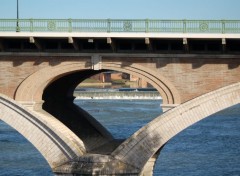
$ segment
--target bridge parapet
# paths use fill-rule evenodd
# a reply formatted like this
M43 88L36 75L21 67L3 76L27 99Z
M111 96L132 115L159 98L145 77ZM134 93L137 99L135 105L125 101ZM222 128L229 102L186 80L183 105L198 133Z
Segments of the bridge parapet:
M110 33L119 32L124 32L165 33L219 33L223 34L228 33L240 33L240 20L169 20L147 19L18 19L0 19L0 31L25 32L106 32Z

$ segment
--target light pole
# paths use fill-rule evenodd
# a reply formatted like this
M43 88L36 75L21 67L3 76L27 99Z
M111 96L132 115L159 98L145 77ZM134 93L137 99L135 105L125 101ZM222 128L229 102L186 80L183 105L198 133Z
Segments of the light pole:
M19 5L18 0L17 1L17 27L16 32L19 32L20 31L19 26Z

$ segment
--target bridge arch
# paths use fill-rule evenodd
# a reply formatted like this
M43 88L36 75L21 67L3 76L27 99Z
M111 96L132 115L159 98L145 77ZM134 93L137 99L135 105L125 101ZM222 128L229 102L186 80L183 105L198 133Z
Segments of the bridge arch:
M203 95L180 105L173 109L161 115L139 130L118 147L115 151L112 152L112 156L119 160L132 165L137 168L142 169L151 157L153 157L165 143L177 134L195 123L217 112L237 104L240 103L240 82L214 91Z
M12 127L25 137L28 141L34 145L43 156L46 160L52 169L57 167L67 162L69 162L85 153L85 148L81 140L78 138L61 123L57 120L49 116L39 115L41 114L34 113L13 100L9 98L4 95L0 94L0 119ZM61 128L61 131L57 130Z
M50 66L39 70L28 77L20 84L15 94L15 100L23 102L41 102L44 89L52 82L59 78L74 72L78 72L82 70L92 70L90 62L83 63L76 62L74 63L62 63L56 66ZM173 84L164 77L155 71L151 70L140 65L126 62L112 63L114 62L106 62L102 61L102 70L112 70L119 71L131 74L139 77L144 79L155 87L159 92L163 99L163 104L181 104L181 98L179 93Z

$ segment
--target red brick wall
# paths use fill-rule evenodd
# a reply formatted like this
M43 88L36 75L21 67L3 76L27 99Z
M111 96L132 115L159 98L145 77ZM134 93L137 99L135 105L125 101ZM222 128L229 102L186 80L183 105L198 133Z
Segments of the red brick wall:
M186 55L186 58L176 57L168 57L136 58L127 58L125 57L121 58L117 57L109 58L102 57L102 62L115 62L129 64L133 63L141 65L155 72L156 75L161 75L168 79L177 89L180 94L182 102L186 101L200 95L228 85L240 81L240 59L228 57L220 56L219 57L207 56L190 57ZM15 91L21 82L31 74L38 70L47 66L53 66L68 62L73 64L78 62L90 63L90 57L72 57L60 56L56 57L32 56L0 56L0 92L7 95L12 98L14 97ZM115 74L111 79L117 79L121 78L121 74Z
M154 64L141 64L145 66L150 66L154 69L157 69L157 73L162 75L166 78L173 83L180 93L182 101L184 102L188 100L219 88L235 83L240 81L240 55L239 59L223 58L215 58L217 59L209 58L172 58L150 59Z
M90 57L78 57L76 60L76 57L61 57L31 56L0 56L0 93L4 94L12 98L13 98L16 90L19 85L25 79L30 75L40 69L49 66L55 66L65 62L71 63L78 62L79 62L80 59L83 63L90 62Z

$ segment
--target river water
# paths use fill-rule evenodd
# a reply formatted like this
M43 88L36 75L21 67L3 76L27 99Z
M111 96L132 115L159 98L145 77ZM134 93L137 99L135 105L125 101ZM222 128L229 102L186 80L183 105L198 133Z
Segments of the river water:
M154 176L201 176L205 175L214 176L240 176L240 104L220 112L188 128L179 134L167 143L163 149L158 159L154 172ZM91 100L76 100L75 103L86 110L95 117L112 133L115 138L127 138L138 129L162 113L160 106L161 100L99 100L93 99ZM35 148L13 129L0 120L0 175L32 175L39 175L44 176L53 175L47 163Z

